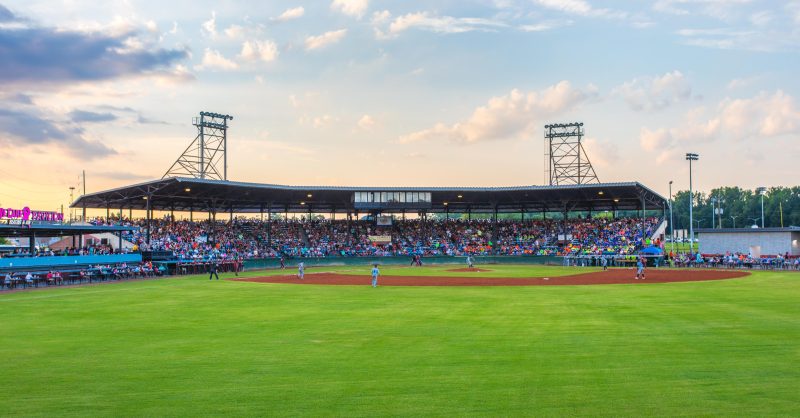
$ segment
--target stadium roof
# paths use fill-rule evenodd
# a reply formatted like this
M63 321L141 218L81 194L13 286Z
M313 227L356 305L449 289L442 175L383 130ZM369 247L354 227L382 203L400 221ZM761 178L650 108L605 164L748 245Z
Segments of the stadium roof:
M668 205L666 199L638 182L553 186L475 187L378 187L294 186L174 177L161 179L84 195L73 203L72 207L146 210L148 206L154 210L253 213L310 212L323 213L372 212L462 212L493 212L496 208L499 212L540 211L583 211L663 209ZM389 203L368 207L354 200L355 192L392 193L430 193L430 202L416 203L393 201Z

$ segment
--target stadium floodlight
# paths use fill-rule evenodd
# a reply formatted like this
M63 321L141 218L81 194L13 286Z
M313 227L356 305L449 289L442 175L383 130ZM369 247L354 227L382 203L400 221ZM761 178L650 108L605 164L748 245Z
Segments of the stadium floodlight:
M690 197L689 202L690 234L690 243L694 243L694 233L693 210L693 201L694 199L692 187L692 161L697 161L699 158L699 154L695 153L686 153L686 158L689 162L689 185ZM693 245L690 245L690 255L694 256L693 249Z
M761 228L764 228L764 195L766 194L767 188L762 186L756 189L756 193L760 194L761 196Z
M312 198L313 195L310 193L308 193L307 196L308 198Z
M603 191L599 191L598 194L598 195L602 195L601 196L605 193Z
M188 193L189 192L191 192L191 188L188 188L188 187L183 190Z

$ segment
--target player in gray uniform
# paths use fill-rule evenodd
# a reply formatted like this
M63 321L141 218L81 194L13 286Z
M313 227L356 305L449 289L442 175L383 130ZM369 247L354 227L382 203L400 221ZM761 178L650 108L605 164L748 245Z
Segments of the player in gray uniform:
M304 263L302 262L301 261L298 265L298 278L302 280L303 278L304 280Z
M644 263L642 258L639 258L637 262L637 273L635 279L638 279L637 280L641 278L643 281L645 278L645 271L644 273L645 268Z

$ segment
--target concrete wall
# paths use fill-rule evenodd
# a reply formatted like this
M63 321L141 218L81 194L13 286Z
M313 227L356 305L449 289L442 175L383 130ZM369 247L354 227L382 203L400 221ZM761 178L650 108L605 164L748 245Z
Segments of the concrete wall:
M757 232L727 233L704 232L699 235L699 252L705 254L724 254L728 252L737 252L749 254L752 250L757 253L760 248L760 254L753 255L776 255L788 252L792 255L800 255L800 248L798 244L800 240L800 233L788 231L784 232Z
M55 268L67 268L73 266L92 264L113 264L126 262L129 263L137 263L142 261L141 254L136 253L134 254L96 255L88 256L66 256L44 257L12 257L0 259L0 269L16 269L20 270L52 267Z

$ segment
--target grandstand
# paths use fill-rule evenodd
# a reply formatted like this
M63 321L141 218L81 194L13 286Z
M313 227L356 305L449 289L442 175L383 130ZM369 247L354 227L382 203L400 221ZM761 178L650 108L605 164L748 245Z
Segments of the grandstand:
M127 238L145 250L173 252L180 260L217 258L407 256L513 255L518 256L556 255L609 255L632 254L651 240L662 237L665 227L663 216L667 203L665 199L640 183L604 183L558 186L480 187L423 187L403 188L367 187L289 186L174 177L83 195L72 207L106 210L107 217L98 221L111 223L123 219L126 211L130 221L134 210L145 210L145 218L135 222L140 229ZM632 218L616 218L617 211L635 211L640 215ZM174 211L189 212L189 221L175 221ZM519 220L499 219L498 214L519 214ZM153 211L171 212L166 218L154 219ZM304 215L301 221L288 220L289 213ZM314 218L315 213L329 215L324 221ZM445 215L443 219L433 219L429 214ZM281 221L273 220L273 214L281 214ZM256 219L238 216L260 214ZM461 219L450 219L450 213L459 215ZM607 211L610 216L595 217ZM655 212L662 216L644 216Z

